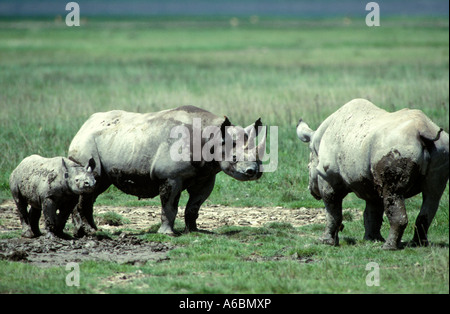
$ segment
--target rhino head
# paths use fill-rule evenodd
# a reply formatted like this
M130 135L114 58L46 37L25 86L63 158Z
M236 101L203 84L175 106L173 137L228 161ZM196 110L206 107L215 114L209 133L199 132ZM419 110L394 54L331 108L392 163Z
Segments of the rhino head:
M95 161L92 157L86 166L81 166L71 161L69 164L64 161L64 158L62 158L62 166L64 173L64 180L66 181L67 185L72 192L78 195L86 193L91 193L94 189L95 184L96 182L93 171L96 165Z
M238 126L233 126L226 116L225 119L220 128L222 143L222 154L219 159L219 164L222 171L234 178L241 181L257 180L262 176L261 165L262 158L265 151L266 137L265 131L262 139L260 139L260 143L256 146L256 137L262 128L261 118L254 123L245 128Z

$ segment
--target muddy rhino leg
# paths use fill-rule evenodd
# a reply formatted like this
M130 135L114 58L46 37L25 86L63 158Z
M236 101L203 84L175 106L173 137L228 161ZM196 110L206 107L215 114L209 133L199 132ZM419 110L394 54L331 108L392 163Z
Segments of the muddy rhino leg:
M53 200L47 198L43 201L42 205L44 217L45 224L45 228L47 232L47 237L52 237L55 235L56 231L56 216L57 206Z
M60 237L65 238L69 238L71 237L64 233L64 228L66 224L68 218L73 209L73 208L69 206L68 208L67 206L61 208L59 213L56 218L56 229L55 234Z
M339 241L338 232L343 229L342 220L342 202L347 193L344 191L337 191L326 181L323 178L319 177L318 183L321 196L324 202L327 215L327 221L325 231L322 237L319 239L322 243L335 246L339 246ZM343 186L340 184L334 184L337 186Z
M75 229L74 235L77 237L82 237L86 235L90 235L96 232L97 228L93 219L93 204L96 197L92 194L88 194L90 195L84 194L86 195L80 195L78 204L74 207L72 218Z
M41 234L39 226L39 222L41 215L42 211L41 208L31 207L30 211L29 212L29 220L32 232L35 237L40 236Z
M342 199L339 200L325 201L325 206L327 213L327 222L324 234L319 240L323 243L328 245L339 246L339 240L338 233L342 227Z
M16 205L17 207L20 220L22 227L22 237L28 238L32 238L36 236L33 232L31 226L30 221L30 217L27 209L28 205L26 201L20 198L17 199L15 198Z
M105 180L100 177L96 178L96 184L95 191L90 194L83 194L79 196L78 204L73 208L72 217L73 223L75 227L74 236L78 237L82 237L86 235L90 235L95 233L97 229L93 216L93 205L97 197L102 193L106 191L111 184L109 181Z
M208 198L212 191L214 187L215 179L215 174L205 180L197 183L193 186L189 187L187 190L189 194L189 199L185 211L185 232L198 231L196 221L198 217L198 213L200 208L204 201Z
M181 180L177 179L167 179L161 183L159 189L162 206L161 221L161 225L158 231L158 233L173 235L175 234L173 227L178 210L178 204L182 189L182 185Z
M384 242L386 240L382 236L380 232L383 220L383 215L384 211L383 204L383 200L377 201L366 201L366 207L364 213L364 223L365 231L364 240L375 241L380 241Z
M406 212L405 204L403 196L386 194L384 196L384 202L385 212L389 220L390 225L390 229L388 238L383 246L383 249L390 250L396 250L400 248L402 236L406 227L408 223L408 220Z

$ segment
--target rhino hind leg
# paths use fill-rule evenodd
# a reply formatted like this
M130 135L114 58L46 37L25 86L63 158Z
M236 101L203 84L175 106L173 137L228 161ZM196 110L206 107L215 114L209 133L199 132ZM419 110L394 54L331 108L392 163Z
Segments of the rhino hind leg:
M325 201L324 199L325 206L327 213L327 221L325 231L323 235L319 240L323 243L329 245L335 246L339 246L339 238L338 233L343 229L342 220L342 202L343 198L339 198L332 201Z
M407 226L408 222L405 205L404 197L400 195L386 193L384 197L384 204L386 215L388 218L390 225L390 229L388 238L382 248L386 250L396 250L401 248L401 241L403 233Z
M161 225L158 231L158 233L166 234L171 235L175 235L174 226L175 219L178 211L178 205L179 199L181 195L182 187L181 180L173 179L167 179L161 183L159 187L161 203L162 203L161 221Z
M211 193L214 187L215 179L215 175L212 176L203 181L198 182L194 185L187 188L189 195L189 199L185 211L185 234L193 231L198 231L196 221L198 217L198 213L201 206Z
M366 201L366 205L364 213L364 225L365 229L364 240L373 241L380 241L384 242L386 240L382 236L380 231L382 226L384 209L382 199L377 201Z

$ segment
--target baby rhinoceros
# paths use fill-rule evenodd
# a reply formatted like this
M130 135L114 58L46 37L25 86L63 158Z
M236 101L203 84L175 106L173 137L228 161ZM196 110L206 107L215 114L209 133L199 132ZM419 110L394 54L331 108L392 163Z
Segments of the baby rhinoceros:
M93 171L95 167L95 162L92 157L86 166L82 166L64 157L45 158L35 154L24 159L12 173L10 177L10 187L12 195L17 206L22 226L22 236L29 238L40 236L39 221L42 209L44 213L45 223L45 227L48 237L58 236L61 237L66 237L63 230L68 217L71 213L78 201L79 195L92 192L95 182ZM28 212L28 205L32 206Z

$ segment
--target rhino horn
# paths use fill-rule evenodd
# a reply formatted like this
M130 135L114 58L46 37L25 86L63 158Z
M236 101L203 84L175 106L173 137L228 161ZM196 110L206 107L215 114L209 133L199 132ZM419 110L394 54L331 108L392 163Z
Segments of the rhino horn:
M263 130L262 134L263 134L260 140L256 149L257 159L257 160L261 160L265 157L264 156L266 149L267 130L267 127L265 126L261 126L258 131Z

